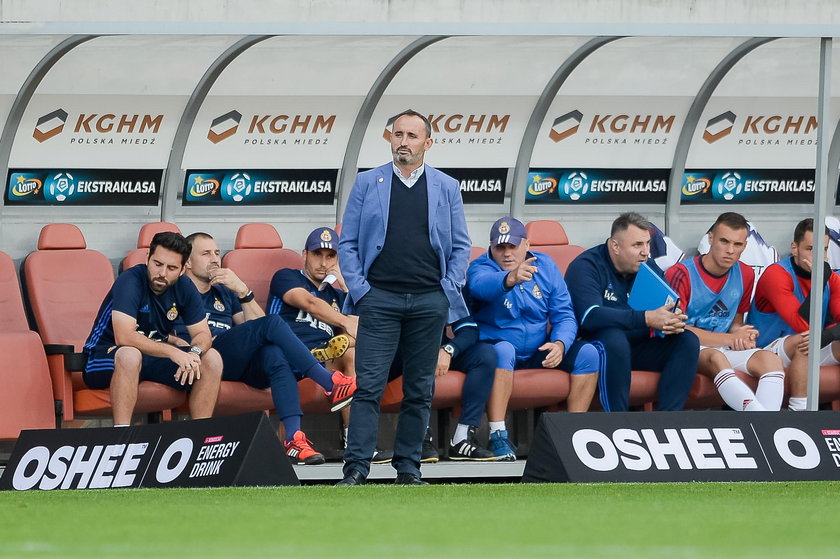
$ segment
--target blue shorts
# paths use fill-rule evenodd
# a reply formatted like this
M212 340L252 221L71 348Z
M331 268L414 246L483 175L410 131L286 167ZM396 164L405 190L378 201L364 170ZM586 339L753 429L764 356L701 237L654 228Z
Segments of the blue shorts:
M90 389L105 389L109 388L114 369L114 358L116 351L120 346L96 346L88 356L87 364L83 373L83 380ZM156 357L143 354L140 375L140 381L151 381L166 385L184 391L188 391L192 388L190 384L182 384L174 378L179 366L166 357ZM183 351L188 352L189 348L184 346Z

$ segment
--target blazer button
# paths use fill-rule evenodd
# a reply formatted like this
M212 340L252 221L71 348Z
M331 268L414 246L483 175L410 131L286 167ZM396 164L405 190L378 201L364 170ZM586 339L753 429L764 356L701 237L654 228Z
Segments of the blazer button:
M377 250L381 250L382 248L382 246L381 245L377 245L376 248Z

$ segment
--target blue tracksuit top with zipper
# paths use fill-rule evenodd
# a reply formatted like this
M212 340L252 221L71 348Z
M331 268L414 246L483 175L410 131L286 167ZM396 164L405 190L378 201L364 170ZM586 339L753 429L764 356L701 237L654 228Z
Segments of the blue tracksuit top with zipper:
M525 360L532 356L538 348L547 341L561 341L568 351L577 336L577 326L568 289L561 273L549 256L536 252L528 252L526 258L537 257L533 264L538 270L532 280L516 285L510 290L503 284L509 272L504 270L486 253L472 262L467 273L467 283L474 307L473 316L479 327L480 341L507 340L515 347L517 360Z
M631 340L643 339L651 337L650 328L646 325L645 312L634 310L629 306L628 299L637 274L622 275L614 268L605 243L587 250L580 255L569 265L566 275L572 296L576 315L579 321L582 335L591 336L603 329L615 327L624 330ZM647 261L648 265L662 278L661 270L652 259Z

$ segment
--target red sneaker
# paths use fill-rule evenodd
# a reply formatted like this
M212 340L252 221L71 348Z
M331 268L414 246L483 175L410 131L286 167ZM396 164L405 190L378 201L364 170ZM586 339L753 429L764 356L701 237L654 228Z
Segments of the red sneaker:
M303 432L299 430L295 432L292 440L284 442L286 455L295 463L301 463L309 465L322 464L326 461L324 455L317 452L312 448L311 443Z
M331 399L331 412L335 412L345 407L351 403L354 394L356 390L356 378L347 376L338 370L333 372L332 379L334 385L332 392L325 392L327 396Z

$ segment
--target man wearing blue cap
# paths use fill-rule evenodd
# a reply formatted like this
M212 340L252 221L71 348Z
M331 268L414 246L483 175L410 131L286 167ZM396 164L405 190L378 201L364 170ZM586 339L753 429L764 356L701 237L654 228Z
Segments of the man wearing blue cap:
M524 225L517 219L507 216L495 221L490 232L490 250L472 262L468 270L468 285L473 306L473 316L478 324L480 340L494 345L497 356L495 378L487 409L490 432L490 449L499 460L516 460L515 449L508 439L505 423L508 402L512 392L514 370L525 368L559 368L571 373L567 410L571 412L583 412L588 410L596 388L598 374L603 368L603 352L594 344L576 341L577 326L569 293L562 275L554 262L547 255L531 251Z
M357 333L358 317L341 313L347 292L339 266L337 251L339 235L330 227L318 227L308 235L303 252L304 266L301 270L288 268L277 271L272 278L267 303L267 314L279 314L305 345L313 350L313 354L321 361L332 361L332 365L351 376L355 376L353 345Z
M392 465L397 471L396 484L425 485L420 476L421 449L431 409L432 391L444 326L468 315L460 291L463 285L471 246L458 181L423 163L425 152L432 147L431 124L422 114L408 110L394 117L390 137L393 162L358 174L346 205L339 249L342 269L350 293L345 310L360 315L356 352L357 387L345 456L344 478L337 485L360 485L366 480L375 446L380 403L395 354L400 350L403 361L403 397L397 428Z

